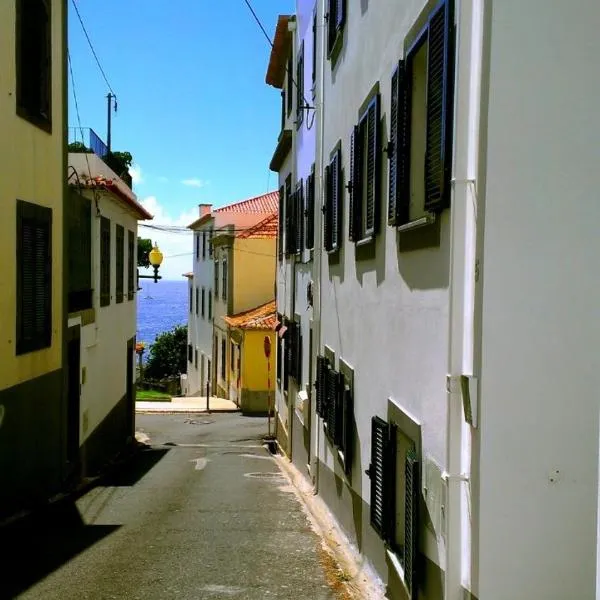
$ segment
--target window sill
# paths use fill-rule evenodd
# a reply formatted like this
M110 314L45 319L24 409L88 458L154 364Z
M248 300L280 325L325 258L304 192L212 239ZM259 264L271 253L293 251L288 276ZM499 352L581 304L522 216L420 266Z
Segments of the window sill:
M404 569L401 563L400 559L396 553L389 548L386 548L386 556L389 562L389 564L395 572L398 578L404 585L407 592L408 592L405 581L405 574Z
M397 229L399 232L408 231L421 228L436 223L436 213L430 213L420 218L415 220L413 220L398 226Z
M27 109L21 106L17 106L16 112L18 116L29 122L31 124L51 135L52 133L52 125L51 120L44 117L40 115L35 115L28 112Z
M374 242L375 241L375 237L374 235L370 235L367 237L365 237L355 242L355 245L358 247L367 246Z

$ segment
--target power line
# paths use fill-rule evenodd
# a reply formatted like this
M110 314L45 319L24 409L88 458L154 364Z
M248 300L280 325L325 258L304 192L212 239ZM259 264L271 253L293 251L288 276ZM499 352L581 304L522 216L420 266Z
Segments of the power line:
M89 46L95 59L97 65L108 87L110 92L116 97L116 95L113 90L109 82L105 72L100 62L92 43L87 31L80 13L77 7L75 0L72 0L72 3L86 38Z
M261 22L250 3L249 0L244 0L255 20L271 47L273 47L273 43Z

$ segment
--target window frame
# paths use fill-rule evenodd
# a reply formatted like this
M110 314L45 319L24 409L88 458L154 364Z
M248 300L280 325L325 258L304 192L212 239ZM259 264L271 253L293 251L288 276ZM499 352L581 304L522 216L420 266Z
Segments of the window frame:
M67 308L69 315L93 308L93 253L92 249L93 243L92 210L90 199L74 190L69 190L68 198L69 226L68 252L69 270Z
M343 220L342 198L343 194L342 173L342 165L341 142L338 143L330 155L330 161L325 170L325 203L323 207L324 217L324 226L323 230L324 240L324 249L329 254L334 254L340 250L342 244Z
M125 262L124 227L117 223L115 226L115 297L117 305L124 302L124 272Z
M346 19L346 0L328 0L327 9L327 58L332 62L332 68L335 63L342 44L344 30Z

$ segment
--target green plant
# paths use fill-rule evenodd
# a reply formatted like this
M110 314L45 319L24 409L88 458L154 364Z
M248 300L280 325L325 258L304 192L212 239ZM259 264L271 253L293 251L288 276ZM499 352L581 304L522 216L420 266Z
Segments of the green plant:
M92 151L84 145L82 142L77 141L68 144L68 152L77 153L89 153Z
M152 249L152 242L150 239L146 239L138 237L137 241L138 245L138 257L137 261L138 267L146 268L150 267L149 254Z
M161 333L157 336L154 343L150 347L149 357L144 369L144 375L146 379L157 380L177 376L182 373L185 373L187 364L187 325L175 326L172 330Z

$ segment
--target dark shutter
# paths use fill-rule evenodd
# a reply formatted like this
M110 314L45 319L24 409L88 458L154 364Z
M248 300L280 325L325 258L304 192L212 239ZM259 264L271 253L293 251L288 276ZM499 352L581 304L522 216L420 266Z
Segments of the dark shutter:
M396 143L394 149L394 161L396 172L396 194L395 198L396 210L396 225L409 222L410 190L410 104L409 98L410 90L405 61L400 61L398 68L397 94L398 98L398 119L396 131Z
M190 283L189 294L189 312L192 313L193 311L193 285L192 287Z
M124 228L120 225L116 225L116 303L123 303L124 281L124 255L125 251L124 246Z
M450 59L450 39L451 21L449 13L449 2L444 2L430 18L428 41L427 105L426 126L425 179L425 209L434 211L443 209L448 205L449 193L447 186L451 160L448 144L451 134L451 112L452 100L449 92L451 71L449 67Z
M325 409L326 417L327 432L333 443L336 443L338 438L336 428L338 423L337 412L339 404L337 400L338 382L338 373L329 365L327 370L326 383L326 405Z
M295 346L296 358L295 362L296 374L296 381L300 386L302 379L302 332L301 323L296 323L296 341Z
M334 415L335 421L333 435L334 442L343 452L344 436L344 401L345 381L343 373L339 372L335 373L336 380L335 383L335 395L334 399L335 403L335 411Z
M52 209L22 201L17 201L17 297L16 354L21 354L51 346L52 318L52 305L51 301L52 287Z
M408 452L405 463L405 525L404 564L405 580L410 592L410 596L412 600L417 600L418 594L418 587L417 570L418 562L419 512L419 462L414 452Z
M293 104L293 57L290 50L290 55L288 56L286 73L287 79L287 88L286 92L287 98L287 113L289 117Z
M377 233L380 219L379 211L380 203L380 177L381 173L379 143L380 103L380 97L378 93L369 104L367 115L367 137L365 150L367 159L366 170L367 183L366 188L366 197L365 234L367 237Z
M200 254L200 234L198 233L195 234L196 248L196 259L199 260Z
M277 354L276 359L276 375L278 380L281 380L282 358L282 339L279 334L279 331L277 331L277 339L276 350ZM283 319L282 315L278 313L277 318L278 323L283 324Z
M313 16L312 29L312 80L313 86L316 81L317 59L317 14L316 9Z
M341 151L338 149L334 154L329 166L327 182L328 199L325 218L326 224L326 230L329 234L328 240L326 236L326 250L330 251L334 251L338 249L340 245L341 223L341 175L340 171L341 165Z
M188 344L188 362L192 362L193 358L193 348L191 344Z
M295 197L295 212L296 216L295 221L296 226L295 235L296 239L295 242L295 249L296 253L301 253L303 249L304 235L304 191L304 187L303 180L300 180L296 186Z
M345 14L345 0L336 0L336 12L335 16L336 34L342 29L345 22L346 15Z
M327 33L328 37L327 39L328 43L327 46L328 54L330 54L333 48L335 42L336 36L336 18L337 0L327 0Z
M315 184L314 165L313 168L307 179L306 190L306 212L305 246L308 250L314 248L314 230L315 208Z
M390 464L390 457L395 450L391 437L392 427L379 417L372 417L371 446L371 462L369 466L368 474L371 480L370 507L370 523L383 540L389 538L391 521L393 521L391 512L392 504L391 499L394 474Z
M296 323L293 321L287 321L287 329L285 337L285 353L286 357L285 361L286 365L286 377L295 377L295 363L294 359L295 355L296 331Z
M69 221L68 252L69 269L68 274L68 312L71 313L91 308L93 304L92 291L92 262L91 203L89 199L71 190L68 196L68 217Z
M196 315L199 315L199 308L200 304L199 299L200 291L198 287L196 287L195 290L196 301L196 305L195 309Z
M135 260L135 237L133 231L128 231L128 300L133 300L134 296L134 282Z
M350 389L342 380L342 389L341 394L343 410L342 428L341 437L341 445L344 455L344 469L347 475L351 470L353 450L353 442L354 438L353 431L353 403L352 394Z
M109 219L105 217L101 217L100 222L100 235L101 239L100 262L100 306L103 307L110 304L110 275L111 257L110 253L111 239L111 223Z
M303 121L304 111L304 42L302 42L297 58L296 73L296 124L299 128Z
M359 126L354 126L351 136L350 153L350 170L349 193L349 239L352 241L357 241L361 239L361 208L362 190L360 172L361 174L360 130Z
M278 226L278 257L280 262L283 258L284 250L284 229L285 209L284 211L285 203L285 190L283 186L279 190L279 203Z
M327 380L328 362L326 358L322 356L317 356L317 367L315 387L316 391L316 411L317 415L323 418L325 417L325 411L327 387Z
M323 225L324 249L329 252L332 248L331 243L331 222L330 215L331 211L330 207L331 203L331 168L329 164L325 168L325 200L322 208L323 212Z
M294 200L294 195L291 189L291 176L287 177L285 187L286 192L285 207L285 251L288 255L294 253L295 236L294 229L294 215L295 211Z
M212 290L209 290L208 295L208 318L211 319L212 319Z

